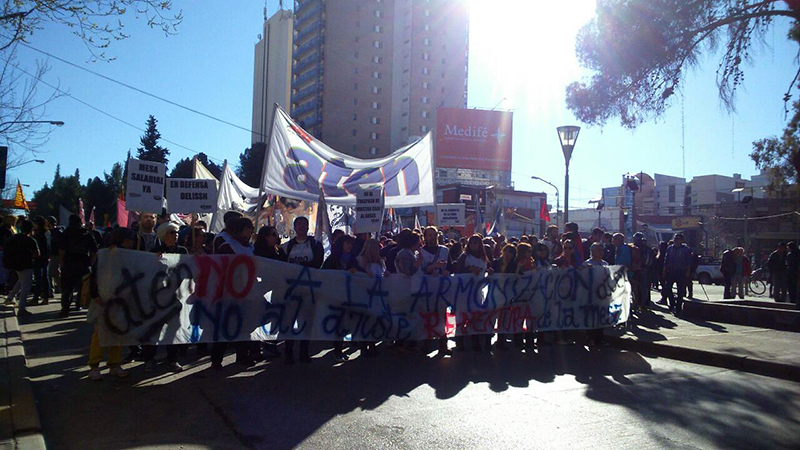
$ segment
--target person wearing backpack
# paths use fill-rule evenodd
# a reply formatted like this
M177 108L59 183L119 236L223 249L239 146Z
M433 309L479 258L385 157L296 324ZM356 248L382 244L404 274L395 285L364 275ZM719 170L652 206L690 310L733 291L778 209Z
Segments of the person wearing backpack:
M19 222L20 233L10 237L3 247L3 263L5 267L16 272L17 276L17 281L9 293L6 303L13 302L14 298L18 297L18 317L24 317L31 314L27 309L27 298L31 290L34 260L39 257L39 250L36 240L32 237L33 225L31 221L24 219Z

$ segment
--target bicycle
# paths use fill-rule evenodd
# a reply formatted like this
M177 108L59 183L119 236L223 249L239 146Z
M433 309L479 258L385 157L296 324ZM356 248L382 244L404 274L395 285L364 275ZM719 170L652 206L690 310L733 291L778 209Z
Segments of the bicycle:
M764 295L767 291L768 274L761 267L752 272L750 279L748 283L748 290L752 293L756 295Z

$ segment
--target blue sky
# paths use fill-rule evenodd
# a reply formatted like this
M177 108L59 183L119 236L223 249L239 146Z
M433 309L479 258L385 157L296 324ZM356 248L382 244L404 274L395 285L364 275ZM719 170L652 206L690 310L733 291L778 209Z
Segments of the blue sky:
M517 189L552 192L548 186L529 179L536 174L562 187L564 164L555 129L559 125L578 123L564 105L565 85L587 75L575 59L574 35L594 14L593 0L542 3L517 0L471 0L469 106L491 108L505 97L499 108L514 109L513 180ZM124 19L130 38L113 44L108 53L117 58L110 62L93 62L83 44L66 29L50 24L33 36L30 45L116 79L249 129L252 105L253 47L261 30L263 2L175 1L175 5L185 16L177 35L166 37L160 31L148 29L143 20ZM757 172L748 156L754 140L780 133L786 122L782 98L796 67L796 46L785 41L788 21L776 18L776 27L767 37L767 47L757 46L755 65L747 70L744 89L739 94L736 114L728 114L718 100L715 79L717 59L713 54L688 74L683 90L686 152L686 176L741 173L747 178ZM570 166L570 208L587 206L588 199L600 197L601 188L620 184L622 173L642 171L681 176L681 96L674 96L674 104L663 118L629 132L613 121L603 127L583 127ZM190 113L124 88L52 59L45 79L82 100L142 128L149 114L156 116L162 137L237 165L240 152L250 145L250 133ZM67 125L55 129L39 156L46 164L30 164L10 171L7 178L31 185L25 190L29 199L34 190L51 180L57 163L64 174L80 169L82 182L109 170L114 162L122 161L129 149L134 154L142 133L92 110L65 96L48 105L47 119L65 121ZM29 69L41 55L20 47L18 60ZM171 151L171 162L193 156L191 152L164 142ZM270 14L276 10L278 1L269 0Z

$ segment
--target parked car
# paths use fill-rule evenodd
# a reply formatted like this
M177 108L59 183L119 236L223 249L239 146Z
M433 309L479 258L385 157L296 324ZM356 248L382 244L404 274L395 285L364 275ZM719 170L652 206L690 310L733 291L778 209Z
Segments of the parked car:
M702 284L723 284L723 276L720 269L720 261L709 257L702 257L701 261L696 270L695 275L695 279Z

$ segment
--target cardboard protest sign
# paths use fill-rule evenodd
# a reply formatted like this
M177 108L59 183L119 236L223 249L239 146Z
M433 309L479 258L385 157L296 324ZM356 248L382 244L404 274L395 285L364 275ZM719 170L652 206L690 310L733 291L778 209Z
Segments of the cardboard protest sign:
M362 190L357 192L356 199L356 219L354 227L356 233L380 233L383 214L384 198L382 189L373 189L371 190Z
M437 224L439 227L448 226L466 226L465 213L465 204L461 203L455 204L437 204Z
M166 171L165 164L156 162L135 159L131 158L128 162L127 185L125 204L125 208L129 211L148 212L161 213L163 206L163 199L166 175Z
M292 340L297 339L329 341L347 339L355 341L423 340L441 337L496 333L511 334L537 330L574 330L610 327L628 320L630 305L630 286L625 268L617 266L570 269L542 269L520 274L425 276L408 277L397 274L384 278L341 271L319 270L259 257L240 255L162 255L115 248L100 250L97 277L100 299L91 304L89 316L96 320L101 345L174 344L259 340Z
M216 207L217 195L216 181L212 179L170 178L167 181L167 197L168 211L171 213L202 213L204 214L213 213Z

